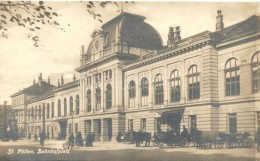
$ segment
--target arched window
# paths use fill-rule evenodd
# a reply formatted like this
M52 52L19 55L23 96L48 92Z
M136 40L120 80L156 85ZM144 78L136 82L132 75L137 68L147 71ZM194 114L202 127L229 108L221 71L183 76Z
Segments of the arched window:
M35 113L34 112L34 108L32 106L31 111L31 115L33 121L34 119L35 114L34 116Z
M76 115L80 114L79 113L80 107L80 100L79 95L76 95Z
M154 88L155 90L155 105L159 105L163 104L164 98L164 94L163 83L162 76L161 74L157 74L155 78Z
M101 90L98 86L98 88L96 88L96 111L99 111L101 108Z
M64 98L64 116L67 116L67 100L68 99Z
M145 76L143 79L142 77L141 84L141 96L148 96L149 94L149 83L147 78Z
M69 112L71 112L68 114L72 115L74 111L73 108L73 97L71 95L70 100L70 108Z
M260 92L260 52L258 52L255 54L254 55L252 59L252 65L251 63L252 69L252 89L253 93L255 93Z
M226 96L233 96L240 95L240 77L239 68L237 60L238 59L232 58L228 60L225 67L225 78L226 92Z
M180 79L178 70L174 70L174 72L173 70L170 76L170 90L171 98L171 102L179 102L180 100Z
M52 102L51 115L52 118L54 118L54 102Z
M58 117L61 117L61 100L59 98L58 103Z
M110 84L109 83L106 87L106 109L111 109L112 105L112 88Z
M91 112L91 92L90 88L87 92L87 97L86 95L87 99L86 98L87 101L87 112Z
M47 120L50 116L50 105L51 104L47 103Z
M39 105L38 116L38 117L40 120L42 116L42 112L41 105Z
M38 109L36 105L35 110L35 112L34 117L35 115L35 120L37 120L38 116L37 117L38 113Z
M136 85L134 81L132 81L134 80L130 81L129 86L129 98L135 98L136 96Z
M189 68L188 73L188 96L189 100L199 99L200 97L200 80L199 73L197 67L197 65L193 65Z

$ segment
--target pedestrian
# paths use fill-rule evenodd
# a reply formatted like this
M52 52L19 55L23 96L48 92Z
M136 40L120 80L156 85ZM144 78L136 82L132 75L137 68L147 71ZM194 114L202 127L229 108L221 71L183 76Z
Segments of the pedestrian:
M75 141L78 145L83 146L83 142L81 132L78 132L76 135Z
M85 146L88 147L92 147L93 145L93 136L89 131L89 133L86 138L86 141Z
M123 140L121 139L122 135L121 132L119 132L116 139L118 141L116 142L121 142Z
M260 141L260 128L258 128L256 133L255 134L255 143L257 143L257 147L256 148L258 153L259 153Z
M83 146L83 140L81 132L79 130L79 142L80 146Z
M71 133L68 139L68 150L71 146L71 150L72 149L74 142L74 138L75 140L73 133Z
M42 148L44 145L45 136L45 132L43 130L40 135L40 144Z
M50 135L48 131L47 133L47 138L48 140Z
M183 130L181 134L183 136L181 137L188 138L189 133L186 127L183 125Z
M32 139L31 138L31 133L29 133L28 136L28 140Z
M37 134L35 132L34 137L34 141L37 142Z

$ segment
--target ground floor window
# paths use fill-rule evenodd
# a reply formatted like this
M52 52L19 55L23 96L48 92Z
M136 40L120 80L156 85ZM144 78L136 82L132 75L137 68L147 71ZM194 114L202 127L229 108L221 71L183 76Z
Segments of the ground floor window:
M257 112L257 129L260 128L260 112Z
M145 132L146 130L146 119L141 119L140 126L140 128L141 126L140 131Z
M229 116L229 132L230 134L234 134L237 133L237 114L235 113L230 113Z
M128 130L133 131L133 119L129 119L131 120L128 120Z
M79 132L78 131L78 123L75 123L75 133Z
M154 127L155 131L158 131L156 132L161 131L161 118L155 118Z
M190 129L194 129L197 128L197 119L196 115L190 115L189 118L190 119L189 123L189 127Z

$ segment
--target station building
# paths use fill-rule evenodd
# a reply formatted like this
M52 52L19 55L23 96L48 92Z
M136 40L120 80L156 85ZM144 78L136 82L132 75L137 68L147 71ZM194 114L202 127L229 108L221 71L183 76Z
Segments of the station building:
M96 136L96 141L114 141L119 132L123 133L128 130L152 132L159 130L173 130L177 133L181 132L184 125L189 129L194 127L206 131L216 131L229 133L248 132L253 134L260 125L260 16L254 15L241 22L224 28L224 17L219 9L216 19L216 31L205 31L183 39L181 37L181 30L179 26L169 28L167 45L163 45L162 38L155 28L145 22L145 17L124 12L102 25L101 29L95 31L91 34L92 39L86 51L83 45L79 67L75 70L81 75L78 79L74 77L72 82L64 84L63 77L56 88L49 81L43 82L41 74L37 83L11 96L13 100L13 109L20 109L17 115L19 129L23 129L22 133L25 138L29 133L33 134L41 132L45 124L45 131L49 133L49 137L54 139L58 136L65 139L69 133L81 131L84 137L90 132L94 132ZM39 114L42 110L46 114ZM42 120L44 115L44 125Z

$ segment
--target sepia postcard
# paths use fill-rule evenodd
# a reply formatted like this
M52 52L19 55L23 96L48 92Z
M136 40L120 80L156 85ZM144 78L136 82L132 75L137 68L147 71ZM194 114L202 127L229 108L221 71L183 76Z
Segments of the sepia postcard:
M259 2L212 2L148 1L144 2L136 1L0 1L0 161L61 161L65 160L70 161L255 161L260 160L260 30Z

